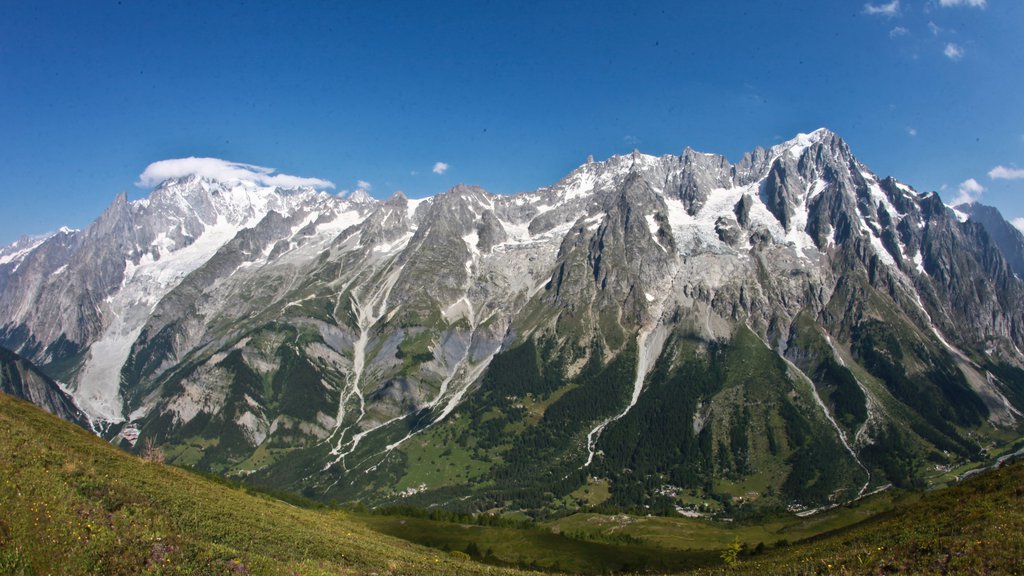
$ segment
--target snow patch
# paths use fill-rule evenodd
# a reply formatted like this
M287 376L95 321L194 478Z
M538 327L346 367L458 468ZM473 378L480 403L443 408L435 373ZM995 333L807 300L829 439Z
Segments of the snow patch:
M408 232L401 237L389 243L385 243L379 244L373 247L372 251L376 253L392 253L405 247L414 234L412 232Z
M900 222L903 217L889 199L878 183L877 179L873 174L860 169L860 174L868 184L868 191L874 207L877 210L881 204L884 209L895 222Z
M827 188L828 184L827 182L821 179L817 179L812 187L810 192L808 195L808 200L813 199L819 195Z
M874 232L869 232L868 234L870 242L876 254L885 265L891 269L898 269L897 264L894 258L885 247L880 238Z
M478 248L479 238L478 232L475 229L461 237L466 245L469 252L474 258L474 260L479 257L480 253Z
M565 201L586 197L593 191L596 180L595 176L588 170L582 169L576 171L568 180L561 189L561 196Z
M921 251L917 251L913 257L913 262L917 270L922 274L926 274L926 271L923 265L923 255Z
M407 211L407 217L410 222L414 222L415 213L418 207L425 201L430 200L430 198L425 198L421 199L406 199Z
M588 231L593 231L600 227L605 217L605 213L601 213L585 218L582 222L584 228Z
M894 181L895 186L900 190L905 193L911 196L915 196L916 194L913 189L909 186L898 181Z

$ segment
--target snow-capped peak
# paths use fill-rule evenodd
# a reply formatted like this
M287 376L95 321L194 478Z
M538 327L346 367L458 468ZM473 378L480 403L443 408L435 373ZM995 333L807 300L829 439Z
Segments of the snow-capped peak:
M793 138L773 147L772 150L778 156L787 151L795 158L799 158L806 149L815 144L823 142L828 136L835 135L831 131L823 127L815 130L809 133L799 133Z
M365 189L359 188L349 194L346 198L347 201L358 204L362 204L374 202L375 200Z
M37 236L23 236L14 242L6 246L0 247L0 265L8 264L19 261L29 254L30 252L54 235L54 232Z
M310 202L317 202L330 195L306 186L283 188L279 186L264 186L250 180L237 180L223 181L200 175L189 175L166 180L156 187L149 197L131 202L136 210L141 209L175 219L195 215L207 225L212 225L222 216L226 222L241 226L250 226L272 210L284 215L291 214L296 208Z

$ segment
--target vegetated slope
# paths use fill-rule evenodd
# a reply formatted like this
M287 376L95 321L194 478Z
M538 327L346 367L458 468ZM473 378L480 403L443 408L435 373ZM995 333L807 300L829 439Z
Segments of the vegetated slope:
M247 493L177 468L140 460L115 448L88 433L9 396L0 395L0 574L289 574L505 574L520 573L480 565L376 533L346 519L343 512L301 509L263 495Z
M302 509L261 494L252 494L176 468L140 460L19 400L0 394L0 523L0 574L390 574L526 574L474 563L373 532L339 511ZM1018 463L970 479L962 485L923 495L918 502L847 530L757 556L743 555L724 574L913 573L1015 574L1024 569L1024 464ZM707 568L700 573L723 573Z
M991 574L1024 574L1024 462L1019 462L969 478L962 484L924 494L917 502L871 519L856 527L807 541L784 551L763 556L740 556L730 568L698 571L702 574Z

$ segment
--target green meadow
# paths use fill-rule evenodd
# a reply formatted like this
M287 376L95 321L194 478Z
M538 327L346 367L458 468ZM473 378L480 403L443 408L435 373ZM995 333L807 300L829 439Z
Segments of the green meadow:
M496 518L460 518L442 513L397 515L327 508L297 497L283 500L260 491L132 456L23 402L0 394L0 574L26 575L47 574L224 574L341 575L526 574L530 569L579 574L636 573L754 574L1024 574L1024 463L1010 464L951 487L922 494L888 491L806 518L785 515L752 522L726 522L697 518L579 514L538 523Z

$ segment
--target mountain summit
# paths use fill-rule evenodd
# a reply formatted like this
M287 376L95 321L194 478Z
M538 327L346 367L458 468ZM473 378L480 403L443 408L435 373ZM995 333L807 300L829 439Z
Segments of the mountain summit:
M687 149L679 157L632 154L584 164L552 186L508 197L463 184L432 198L412 200L399 193L382 202L357 192L344 199L308 188L284 189L191 176L164 181L147 199L129 202L121 195L90 227L6 251L0 264L0 344L32 361L63 385L106 437L118 442L151 439L174 462L328 499L437 504L468 510L563 510L598 504L615 508L700 513L731 510L738 505L801 510L847 501L889 484L916 485L963 462L983 460L1020 435L1024 419L1024 284L993 225L960 218L935 195L871 173L837 134L821 129L745 155L739 162ZM607 499L584 497L598 484Z

